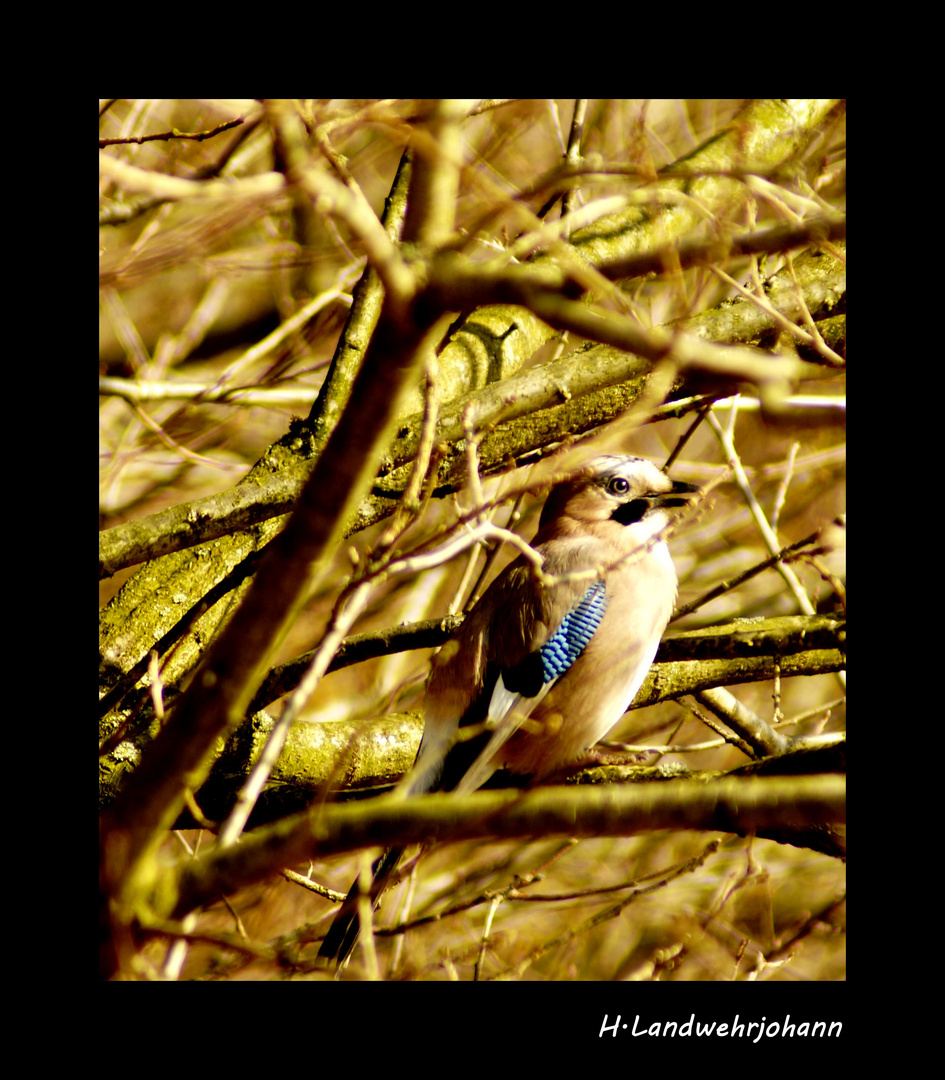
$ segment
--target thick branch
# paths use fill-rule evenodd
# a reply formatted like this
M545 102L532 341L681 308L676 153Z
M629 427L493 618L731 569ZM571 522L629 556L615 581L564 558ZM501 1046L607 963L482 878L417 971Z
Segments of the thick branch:
M714 687L783 678L831 673L845 669L845 619L828 616L797 616L763 620L741 620L706 630L684 633L663 641L655 662L632 706L640 708ZM283 812L304 806L318 790L352 791L372 789L396 782L412 764L424 725L419 713L391 715L368 721L294 724L265 797L267 818L274 816L273 806ZM243 779L250 773L274 721L258 712L239 726L198 797L205 814L216 820L226 815ZM343 645L331 669L405 649L437 647L447 641L461 620L457 617L396 628L382 635L357 634ZM271 671L253 701L253 710L292 690L312 659L309 653ZM125 755L103 764L99 798L108 803L114 788L124 781Z
M140 867L144 880L156 870L147 858L182 809L186 789L199 787L208 772L214 745L241 721L267 667L267 658L280 642L342 539L344 526L375 474L378 459L397 413L401 393L415 375L423 339L429 327L417 313L402 325L382 315L354 390L359 407L343 412L286 528L270 546L253 583L229 624L212 646L186 694L120 794L105 823L106 840L105 847L107 890L134 866ZM131 873L124 888L132 894L144 884Z
M752 303L740 299L680 323L665 331L644 333L624 320L614 318L609 332L623 342L628 333L646 354L640 355L602 344L496 381L482 378L488 384L459 397L442 409L437 426L436 440L449 446L464 438L464 417L469 409L477 430L501 426L501 437L484 441L480 453L484 473L548 442L547 430L578 433L619 416L642 392L644 376L651 371L653 359L674 346L678 360L711 368L727 379L789 377L798 367L796 360L781 372L771 356L746 349L737 353L713 349L707 342L746 342L776 328L772 318ZM274 476L256 476L231 490L114 527L100 534L100 576L107 576L132 563L185 548L288 512L310 468L310 461L288 459ZM483 308L454 335L452 347L470 350L477 345L487 352L481 363L500 371L507 351L534 351L541 342L543 325L535 316L512 306L490 306L507 332L502 341L484 325L473 335L476 319L487 317ZM453 288L464 288L483 301L519 299L548 273L535 277L525 270L519 283L504 273L493 275L455 263L456 274L447 266L442 287L448 300ZM818 312L829 301L837 303L846 292L845 267L830 256L812 253L797 260L801 296L811 311ZM424 416L420 410L404 420L383 462L386 473L414 459ZM767 299L779 313L795 317L800 299L784 271L773 279ZM389 515L395 503L369 499L360 509L354 526L361 529ZM581 304L564 309L554 293L546 299L565 321L580 317L584 331L604 332L599 319L591 326L583 325L591 316ZM340 407L330 408L319 398L319 415L336 417ZM680 328L693 336L686 347L671 334ZM335 376L330 372L324 400L332 401ZM344 338L331 368L342 370ZM453 471L448 460L440 470L444 478ZM548 410L550 414L536 424L535 414ZM606 393L616 386L627 391Z
M845 821L845 778L824 774L811 777L772 777L728 779L703 785L680 781L624 787L550 788L528 792L478 792L470 796L434 795L406 801L391 797L364 804L323 807L316 816L305 812L245 836L241 845L184 866L175 895L169 880L159 904L176 917L288 866L366 846L499 838L526 838L559 834L569 836L625 836L644 831L674 828L726 831L740 833L785 825L802 826Z

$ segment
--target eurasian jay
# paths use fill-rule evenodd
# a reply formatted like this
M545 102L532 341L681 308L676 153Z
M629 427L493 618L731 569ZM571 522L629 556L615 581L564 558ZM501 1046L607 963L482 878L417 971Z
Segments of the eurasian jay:
M597 457L571 479L554 487L546 500L532 547L542 559L540 571L522 554L499 575L436 658L426 698L424 734L414 768L400 787L406 795L438 790L471 793L499 773L514 774L513 784L544 779L575 761L610 731L633 701L652 662L676 601L676 572L662 534L669 522L668 509L686 504L697 487L672 480L648 460L626 456ZM324 939L318 956L342 964L355 946L360 926L356 908L357 888L352 889ZM374 903L398 863L402 849L389 849L374 867ZM472 737L457 738L471 724L481 729Z

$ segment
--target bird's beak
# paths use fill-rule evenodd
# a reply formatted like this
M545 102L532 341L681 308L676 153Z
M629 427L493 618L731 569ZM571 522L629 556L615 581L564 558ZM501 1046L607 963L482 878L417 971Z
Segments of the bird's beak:
M650 497L648 501L652 507L678 507L686 505L692 501L701 490L698 486L676 480L671 491L666 493Z

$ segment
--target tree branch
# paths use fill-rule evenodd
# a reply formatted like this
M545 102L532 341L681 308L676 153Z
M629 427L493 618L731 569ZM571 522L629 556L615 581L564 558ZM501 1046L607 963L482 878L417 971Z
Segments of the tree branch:
M558 834L568 836L625 836L644 831L675 828L745 833L788 824L796 827L845 822L845 778L824 775L795 777L733 778L698 786L686 780L626 787L548 788L525 792L478 792L467 796L433 795L407 800L389 797L359 804L323 806L317 814L303 813L258 830L235 847L182 866L177 882L164 881L158 911L176 917L278 871L283 867L365 847L477 839L528 838Z

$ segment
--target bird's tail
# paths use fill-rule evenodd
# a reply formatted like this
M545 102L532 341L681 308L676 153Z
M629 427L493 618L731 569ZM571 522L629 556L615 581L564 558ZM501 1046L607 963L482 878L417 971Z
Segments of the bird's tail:
M336 915L319 949L318 957L326 966L341 967L348 959L358 939L361 928L359 905L363 893L369 890L361 888L360 880L356 880L352 885L345 900ZM399 863L405 848L400 846L388 848L372 868L372 880L369 892L373 910L377 908L382 894Z

